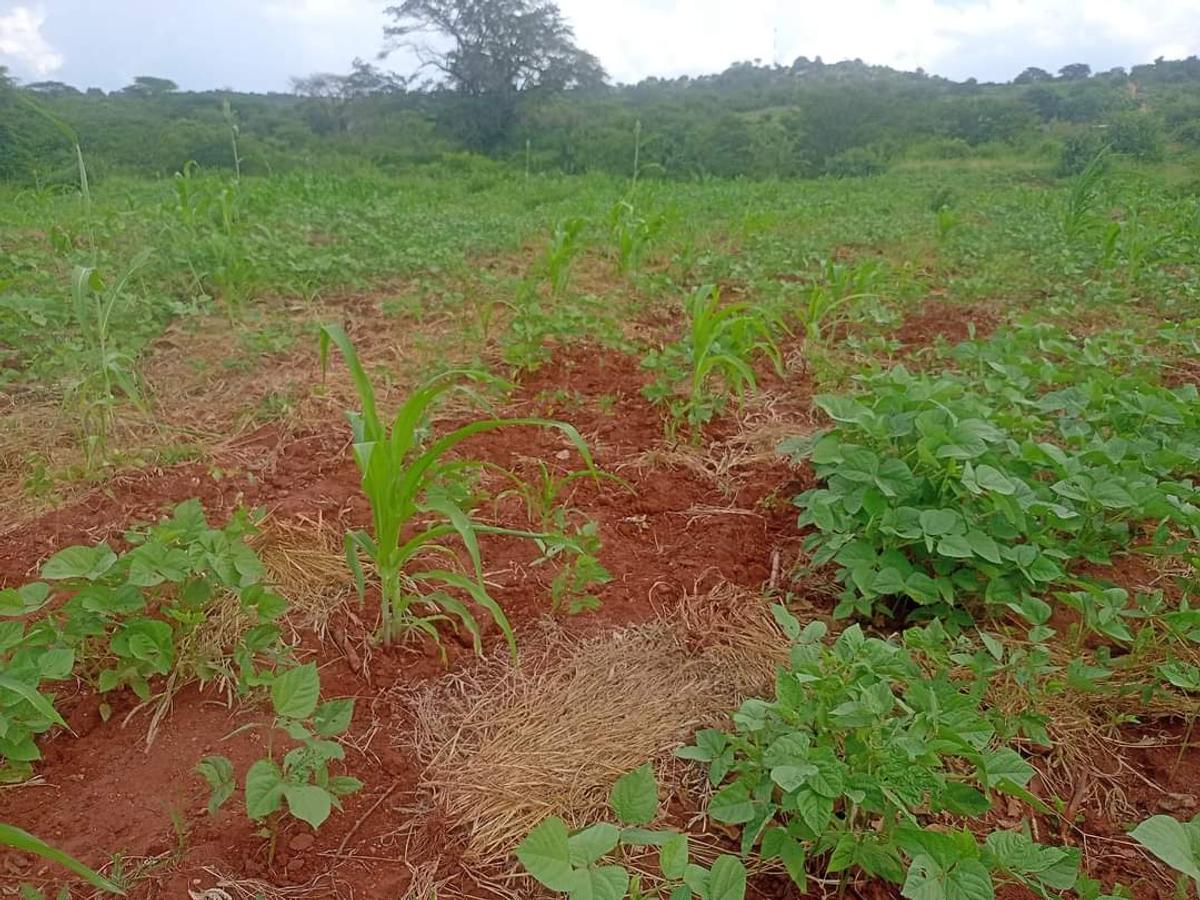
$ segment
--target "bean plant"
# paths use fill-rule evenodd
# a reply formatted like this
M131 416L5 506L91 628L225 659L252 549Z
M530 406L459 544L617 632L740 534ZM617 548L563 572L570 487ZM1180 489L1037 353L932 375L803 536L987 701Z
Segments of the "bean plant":
M517 848L517 857L528 872L544 887L575 900L596 898L645 900L668 897L672 900L742 900L746 892L747 872L739 858L723 853L709 868L692 861L689 838L684 833L649 828L658 816L660 807L657 783L649 763L619 778L610 795L610 806L617 823L599 822L572 833L562 819L552 816L536 826ZM629 868L612 858L618 854L643 852L648 848L657 848L658 878L631 873Z
M1178 874L1177 896L1188 896L1200 890L1200 814L1187 821L1180 821L1167 815L1156 815L1142 822L1130 832L1130 837Z
M335 739L348 729L353 715L354 699L340 699L320 702L320 680L316 665L311 663L286 670L271 680L270 691L274 720L264 726L267 739L267 754L250 765L244 780L245 813L253 820L265 822L263 835L270 838L269 858L273 857L284 808L289 815L318 830L335 808L341 809L340 798L361 790L362 782L350 775L330 775L330 762L344 760L345 750ZM214 815L233 794L237 786L232 762L226 757L217 755L204 758L194 769L210 785L209 815ZM275 743L277 731L285 734L296 745L276 760Z
M13 781L26 777L40 754L34 739L55 725L66 728L47 685L78 677L104 695L126 687L145 703L158 698L154 724L165 714L173 691L194 680L220 683L231 693L243 696L270 681L272 671L291 662L276 621L288 607L285 600L264 586L266 570L246 540L254 531L254 519L240 511L224 529L211 528L198 501L179 504L171 517L147 529L131 531L124 536L132 548L119 554L106 543L68 547L47 560L40 571L43 580L0 592L0 715L6 727L0 733L0 778ZM204 635L206 623L223 597L236 604L238 625L232 639L214 640ZM105 701L99 711L106 718L111 707Z
M1038 803L1026 788L1035 771L1017 752L996 739L995 730L981 708L984 683L957 684L944 673L928 677L907 650L893 642L869 637L852 625L829 647L822 643L826 627L819 621L804 627L780 606L775 616L794 641L789 665L778 673L774 700L750 699L733 715L733 732L710 729L699 732L693 745L679 749L675 755L706 764L710 783L719 789L708 803L708 815L716 821L741 828L743 855L757 850L765 859L778 859L801 891L807 890L810 869L846 884L856 870L901 886L901 895L918 900L948 898L993 899L997 882L1018 884L1039 892L1068 890L1076 881L1079 851L1041 846L1019 831L995 831L981 844L969 829L929 829L923 822L944 814L973 818L986 816L996 792Z
M1127 348L1090 342L1079 345L1045 328L1002 333L985 342L966 342L954 352L965 371L926 375L899 367L863 378L864 394L820 396L815 401L834 423L832 428L786 446L798 458L810 459L824 484L797 497L801 525L815 528L807 540L814 566L834 562L845 587L837 613L870 615L877 606L896 612L913 603L926 615L947 615L968 600L980 600L1019 612L1037 626L1046 623L1051 611L1043 595L1066 579L1075 560L1104 564L1142 538L1132 523L1151 522L1148 546L1160 553L1200 538L1200 492L1189 476L1200 459L1200 423L1195 386L1168 388L1154 383L1152 375L1116 358Z

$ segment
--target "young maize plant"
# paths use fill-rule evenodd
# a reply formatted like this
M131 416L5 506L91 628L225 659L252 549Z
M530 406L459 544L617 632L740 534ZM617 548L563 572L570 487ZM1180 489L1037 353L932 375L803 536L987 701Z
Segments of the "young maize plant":
M723 409L730 395L739 399L757 384L753 363L756 356L765 356L779 373L783 372L783 360L772 333L778 323L766 313L744 303L722 304L717 286L708 283L696 289L684 302L690 329L682 339L648 355L642 364L656 373L656 379L643 391L650 400L667 405L669 417L666 430L671 437L685 421L694 429L708 422ZM694 430L693 438L698 439L700 434Z
M31 854L64 867L97 889L113 894L124 895L125 891L116 883L90 868L75 858L16 826L0 822L0 847L8 847L23 853Z
M138 387L135 360L128 354L114 349L112 340L113 320L120 304L127 300L126 288L130 279L148 260L150 251L142 251L111 286L107 286L97 270L92 267L76 266L71 274L72 311L77 325L85 340L88 363L85 371L67 393L78 410L88 465L103 461L107 454L108 439L114 426L119 394L135 406L144 410L142 395Z
M573 217L559 221L555 226L550 241L546 249L544 259L544 268L554 297L562 296L569 285L571 273L571 265L580 248L581 236L589 224L587 219L580 217Z
M882 273L877 263L871 262L849 265L826 260L822 264L821 278L813 282L808 291L807 297L797 310L797 316L804 329L806 338L816 344L823 340L823 327L844 306L877 296L875 287Z
M648 219L640 214L632 203L626 200L620 200L612 207L609 214L609 224L616 247L618 269L622 275L629 276L637 274L650 244L667 222L662 214Z
M362 406L361 412L348 414L354 437L353 455L362 475L362 488L372 507L373 531L353 531L346 536L346 558L362 599L366 588L361 558L372 565L381 591L380 637L385 643L417 629L439 642L438 623L456 619L471 634L478 652L482 634L471 609L453 592L467 596L493 618L515 655L515 636L504 612L485 587L478 536L482 534L501 534L537 540L544 534L483 524L458 499L454 486L464 485L468 476L486 467L482 463L452 456L453 451L469 438L505 427L528 426L559 430L579 453L589 470L595 470L591 454L577 430L565 422L534 418L476 420L424 444L424 423L437 400L450 391L473 393L465 382L495 382L492 377L479 372L451 371L430 378L407 398L389 425L379 416L373 387L348 336L340 326L324 326L319 339L322 368L327 368L330 345L337 347L348 365ZM456 546L464 550L469 561L469 575L455 569L459 559ZM440 567L430 561L439 557L450 560L449 567ZM414 607L429 611L419 615Z

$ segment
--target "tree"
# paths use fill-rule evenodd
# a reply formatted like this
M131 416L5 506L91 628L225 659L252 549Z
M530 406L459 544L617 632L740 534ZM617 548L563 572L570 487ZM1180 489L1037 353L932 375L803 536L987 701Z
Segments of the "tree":
M573 32L554 3L547 0L407 0L385 10L395 23L384 28L390 50L404 47L414 51L422 67L435 70L447 87L461 97L455 106L460 125L469 126L465 138L480 149L493 149L507 136L513 124L520 95L602 85L607 77L597 58L576 46Z
M402 93L406 86L405 78L392 73L383 71L357 58L353 61L351 74L315 73L305 78L292 78L293 93L308 99L304 113L311 129L319 135L346 131L350 128L349 105L352 101L372 96Z
M177 91L179 86L173 81L169 79L150 76L137 76L132 84L122 89L120 93L127 95L144 97L160 95Z
M81 93L77 88L59 81L43 81L26 84L23 89L26 90L48 96L57 96L80 95Z
M1165 140L1161 122L1153 115L1138 111L1131 111L1115 116L1107 128L1107 139L1113 151L1143 162L1161 161L1163 157Z
M292 79L293 92L300 96L330 100L345 101L373 95L400 92L405 89L405 79L393 73L383 71L356 57L352 64L352 72L346 76L329 73L315 73L306 77Z
M1052 80L1053 77L1049 71L1036 67L1028 67L1019 74L1014 80L1014 84L1032 84Z
M1087 79L1091 73L1090 65L1083 63L1073 63L1060 68L1058 74L1064 80L1080 80Z
M1032 106L1044 121L1048 122L1061 117L1063 105L1062 99L1058 91L1053 88L1043 85L1037 85L1027 90L1023 96L1024 101Z
M386 72L357 57L353 62L351 73L344 77L345 95L349 98L356 98L384 94L402 93L406 88L408 80L394 72Z

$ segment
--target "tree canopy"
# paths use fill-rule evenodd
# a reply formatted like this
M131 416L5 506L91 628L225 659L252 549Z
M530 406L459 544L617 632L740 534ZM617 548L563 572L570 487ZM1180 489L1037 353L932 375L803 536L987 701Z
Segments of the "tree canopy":
M469 95L524 91L540 87L560 90L572 87L601 85L607 77L597 58L575 45L573 32L554 3L543 0L406 0L385 10L395 23L384 28L393 49L401 46L413 49L423 67L433 68L456 90ZM452 45L447 49L439 49L439 40L449 39Z
M136 76L132 84L122 89L121 93L136 96L154 96L178 91L178 85L170 79L151 76Z
M1036 67L1028 67L1019 74L1014 80L1014 84L1030 84L1052 80L1053 76L1049 71Z
M1059 68L1059 76L1065 80L1077 80L1089 78L1091 74L1091 69L1090 65L1083 63L1073 63Z
M1020 154L1043 157L1071 140L1110 143L1118 154L1150 160L1167 151L1200 151L1200 58L1164 60L1088 77L1031 76L1003 84L958 81L851 60L832 62L800 57L787 66L744 61L712 75L656 79L598 90L552 90L547 82L505 82L507 89L469 93L447 78L421 84L358 59L350 71L298 79L291 93L256 94L228 92L78 93L54 83L14 86L0 79L0 179L70 183L76 169L70 146L33 106L41 106L76 130L95 178L117 171L170 175L192 160L205 167L231 167L228 123L221 112L227 100L237 115L239 155L245 174L300 168L333 156L391 169L429 164L472 149L534 170L630 172L636 123L640 122L639 159L647 177L687 178L709 176L781 177L868 174L902 158L935 159Z
M603 85L607 76L598 59L576 45L573 31L563 18L557 5L547 0L406 0L385 10L394 23L384 28L390 49L412 49L423 68L435 71L435 80L460 96L463 102L452 105L451 117L457 124L461 138L480 149L492 149L506 137L513 125L518 95L539 91L548 92Z

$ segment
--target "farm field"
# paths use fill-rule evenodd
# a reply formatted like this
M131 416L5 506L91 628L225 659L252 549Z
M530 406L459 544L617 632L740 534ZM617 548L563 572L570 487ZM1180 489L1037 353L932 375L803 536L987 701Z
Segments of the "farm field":
M530 176L467 160L403 176L354 171L235 177L188 168L170 180L105 179L78 192L0 187L0 766L0 818L75 856L134 898L276 898L747 897L1175 897L1179 872L1198 877L1200 613L1195 609L1200 530L1200 182L1183 166L1099 162L1066 179L1039 163L996 160L902 164L871 178L670 183L595 175ZM0 851L0 896L57 896L66 871L32 854Z

